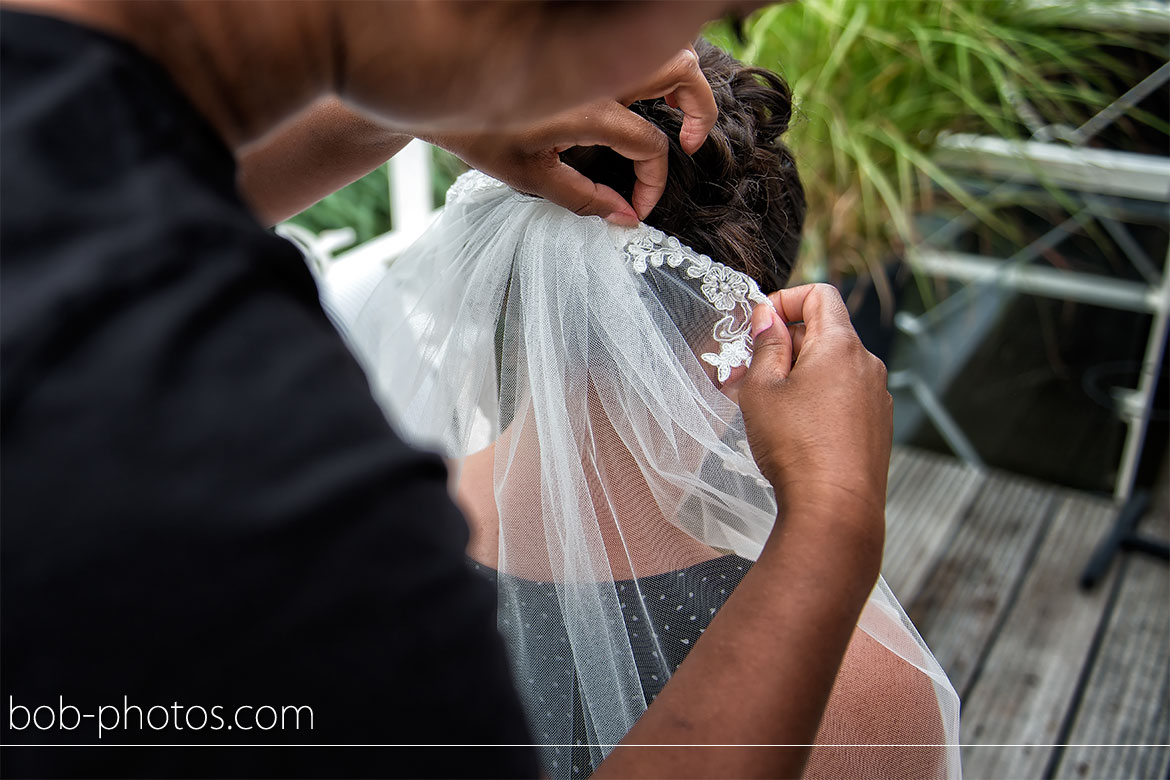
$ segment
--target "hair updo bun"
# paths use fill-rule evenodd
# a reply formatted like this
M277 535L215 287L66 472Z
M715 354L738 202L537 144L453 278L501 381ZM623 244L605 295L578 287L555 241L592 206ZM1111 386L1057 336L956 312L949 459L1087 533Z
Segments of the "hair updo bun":
M805 212L804 193L792 154L779 139L788 128L791 115L791 94L784 80L769 70L745 66L702 38L694 42L702 71L710 83L720 115L703 146L693 156L685 154L678 140L683 114L660 99L636 102L630 108L663 130L669 140L669 174L665 191L646 223L678 238L696 250L755 278L767 293L786 284L797 255ZM632 163L606 147L575 147L562 154L562 159L594 181L611 186L629 200L634 182Z

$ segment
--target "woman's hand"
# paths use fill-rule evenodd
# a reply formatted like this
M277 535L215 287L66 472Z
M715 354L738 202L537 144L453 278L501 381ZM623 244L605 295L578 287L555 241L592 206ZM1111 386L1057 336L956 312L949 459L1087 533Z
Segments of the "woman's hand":
M892 434L892 400L886 388L886 366L864 348L850 322L847 309L836 290L829 285L806 285L772 294L777 312L761 304L753 313L754 357L739 394L752 451L764 475L774 486L784 522L804 514L834 517L846 522L841 531L854 530L875 573L880 564L886 490Z
M522 191L533 193L583 215L598 215L620 224L633 225L648 215L664 191L667 172L667 139L659 129L626 108L636 100L663 97L685 113L679 139L687 153L699 149L717 118L717 108L694 51L688 48L679 52L636 89L614 100L599 101L561 113L515 133L446 133L419 136L454 153L469 164ZM241 191L266 225L286 219L370 171L401 149L413 137L350 108L335 97L328 97L258 141L238 149ZM597 184L560 161L559 152L576 145L607 145L634 162L637 179L630 206L614 189Z
M702 145L719 114L709 85L703 75L695 52L690 47L679 52L642 85L617 99L598 101L557 115L519 132L469 135L445 134L425 139L447 149L472 166L506 182L517 189L541 196L578 214L601 216L617 224L632 225L646 218L660 198L666 184L668 144L662 131L628 109L628 105L638 100L662 97L685 113L679 138L684 150L691 154ZM605 145L633 161L636 179L630 204L610 187L597 184L561 161L558 154L572 146Z

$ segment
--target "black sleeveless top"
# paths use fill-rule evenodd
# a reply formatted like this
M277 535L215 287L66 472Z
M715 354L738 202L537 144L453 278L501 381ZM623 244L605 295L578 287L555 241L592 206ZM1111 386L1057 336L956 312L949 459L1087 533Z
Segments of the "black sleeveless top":
M536 741L545 745L542 751L546 772L553 778L583 778L592 772L601 756L599 749L590 750L579 685L554 583L504 576L508 583L507 596L516 599L525 621L525 654L531 661L527 669L514 669L516 684L527 704L530 727ZM751 566L751 561L736 555L726 555L675 571L614 583L646 703L653 701ZM497 586L501 575L496 570L471 561L472 568ZM561 730L568 714L572 713L572 748L561 745ZM508 621L516 619L512 608L500 611L500 629L508 635Z
M447 473L439 457L411 448L392 432L364 374L322 309L316 284L295 247L259 225L237 192L235 157L162 68L131 47L100 32L45 17L0 10L0 412L0 636L0 700L19 709L0 720L3 774L15 777L536 777L540 766L495 625L493 590L463 564L469 531L447 490ZM46 731L22 725L21 706L45 723L41 707L86 720ZM101 730L96 715L115 704L120 726ZM487 748L414 747L438 742L493 745ZM282 716L279 727L263 728L266 707ZM306 747L389 743L403 747L356 748Z

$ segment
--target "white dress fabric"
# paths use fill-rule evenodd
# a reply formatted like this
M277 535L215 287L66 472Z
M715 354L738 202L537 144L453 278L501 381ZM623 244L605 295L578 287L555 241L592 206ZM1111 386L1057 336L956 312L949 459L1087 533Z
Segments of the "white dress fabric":
M398 258L346 331L389 418L405 439L448 457L456 485L464 462L490 475L469 512L499 529L494 559L483 566L498 586L500 625L535 737L545 747L545 769L553 777L583 777L622 739L717 610L720 598L693 608L703 594L670 593L689 632L684 644L660 608L669 600L663 584L676 573L685 582L723 576L719 560L741 567L756 559L776 519L776 499L750 454L739 408L718 389L734 370L751 362L749 323L752 306L766 300L754 281L651 227L619 228L597 218L584 218L471 171L452 185L443 214L419 241ZM927 697L902 697L898 686L877 687L849 712L828 712L823 730L867 713L936 724L936 742L949 744L936 766L921 766L919 776L958 777L958 697L884 581L879 580L858 623L875 652L896 658ZM865 756L858 754L857 774L865 775Z

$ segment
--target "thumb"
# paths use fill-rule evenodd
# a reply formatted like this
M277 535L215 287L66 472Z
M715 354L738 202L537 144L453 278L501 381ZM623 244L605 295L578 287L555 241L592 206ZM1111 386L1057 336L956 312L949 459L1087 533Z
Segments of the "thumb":
M748 370L749 376L754 374L756 379L785 379L791 371L793 351L792 337L787 327L772 306L767 304L760 304L753 309L751 320L751 333L753 344L753 356L751 365Z

